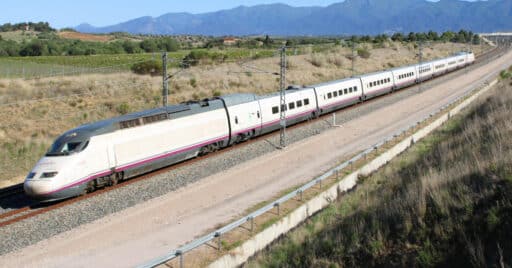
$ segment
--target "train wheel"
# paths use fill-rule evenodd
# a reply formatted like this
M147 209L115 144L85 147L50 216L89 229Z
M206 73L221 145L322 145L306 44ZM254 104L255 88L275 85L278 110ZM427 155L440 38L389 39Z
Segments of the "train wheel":
M110 176L110 179L109 186L113 186L117 185L119 181L119 176L118 178L117 174L114 174Z

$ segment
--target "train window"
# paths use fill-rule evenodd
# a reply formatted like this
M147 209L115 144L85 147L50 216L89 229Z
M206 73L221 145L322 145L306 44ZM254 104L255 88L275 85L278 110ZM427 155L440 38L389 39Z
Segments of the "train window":
M298 100L296 103L297 108L298 107L302 107L302 100Z
M141 125L139 118L134 119L120 122L120 128L122 129L134 127Z
M290 110L295 109L295 104L296 103L292 102L288 104L288 106Z
M347 94L348 92L346 87L344 90L344 94Z
M167 113L161 113L163 114L159 114L151 116L144 117L142 118L145 125L146 124L147 124L155 122L162 121L167 119Z
M343 90L339 90L338 92L340 96L343 95Z
M336 91L334 91L333 94L334 97L337 97L338 96L338 92Z
M351 86L349 89L349 93L352 93L353 92L353 88Z
M274 106L273 108L272 106L272 113L275 114L279 113L279 111L278 106Z
M88 146L89 142L89 140L85 141L86 142L78 141L72 141L64 142L60 137L50 148L46 154L44 155L49 156L58 156L69 155L73 153L77 153L83 151Z
M282 106L281 104L281 110L284 111L282 110L286 111L287 109L286 105L284 103Z
M238 124L238 118L239 117L235 116L235 124Z
M356 86L354 86L354 91L357 92L358 91L358 87Z
M309 105L309 99L304 99L304 104L305 106Z
M332 97L332 93L329 92L327 95L327 96L330 100Z

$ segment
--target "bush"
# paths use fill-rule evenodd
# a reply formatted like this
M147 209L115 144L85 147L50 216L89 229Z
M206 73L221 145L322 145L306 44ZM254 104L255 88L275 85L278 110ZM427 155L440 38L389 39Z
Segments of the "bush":
M201 63L223 62L227 59L227 55L222 53L210 52L203 50L194 50L184 57L183 62L183 66L181 67L187 68L190 66L195 66Z
M116 109L116 111L120 114L127 114L129 112L130 108L131 107L127 104L129 103L124 102L120 104L119 104Z
M152 60L151 61L147 61L134 64L131 68L131 69L134 73L143 75L148 74L152 75L153 76L162 75L162 65L156 61Z
M367 49L363 48L359 48L358 50L357 48L357 53L359 57L366 59L370 58L371 54Z
M198 87L197 86L197 80L195 78L191 78L190 81L190 85L194 88Z
M325 63L325 57L322 55L316 54L312 54L310 60L309 58L309 62L314 66L317 67L322 67Z

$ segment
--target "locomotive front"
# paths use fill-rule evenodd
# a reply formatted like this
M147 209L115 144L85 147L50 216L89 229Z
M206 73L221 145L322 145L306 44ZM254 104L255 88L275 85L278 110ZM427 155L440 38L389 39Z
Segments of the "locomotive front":
M52 201L66 198L78 195L82 193L86 190L86 184L80 181L82 171L86 165L85 155L80 153L87 148L90 140L77 132L72 130L64 134L57 139L50 148L48 152L39 160L35 166L27 176L24 183L24 190L27 195L35 199L43 201Z

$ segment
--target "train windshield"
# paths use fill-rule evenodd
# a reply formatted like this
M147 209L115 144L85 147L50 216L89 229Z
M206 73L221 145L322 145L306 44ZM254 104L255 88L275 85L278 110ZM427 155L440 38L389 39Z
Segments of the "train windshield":
M90 141L70 141L64 142L60 140L62 139L58 139L51 147L47 153L46 152L46 156L61 156L70 155L70 154L79 152L85 149Z

